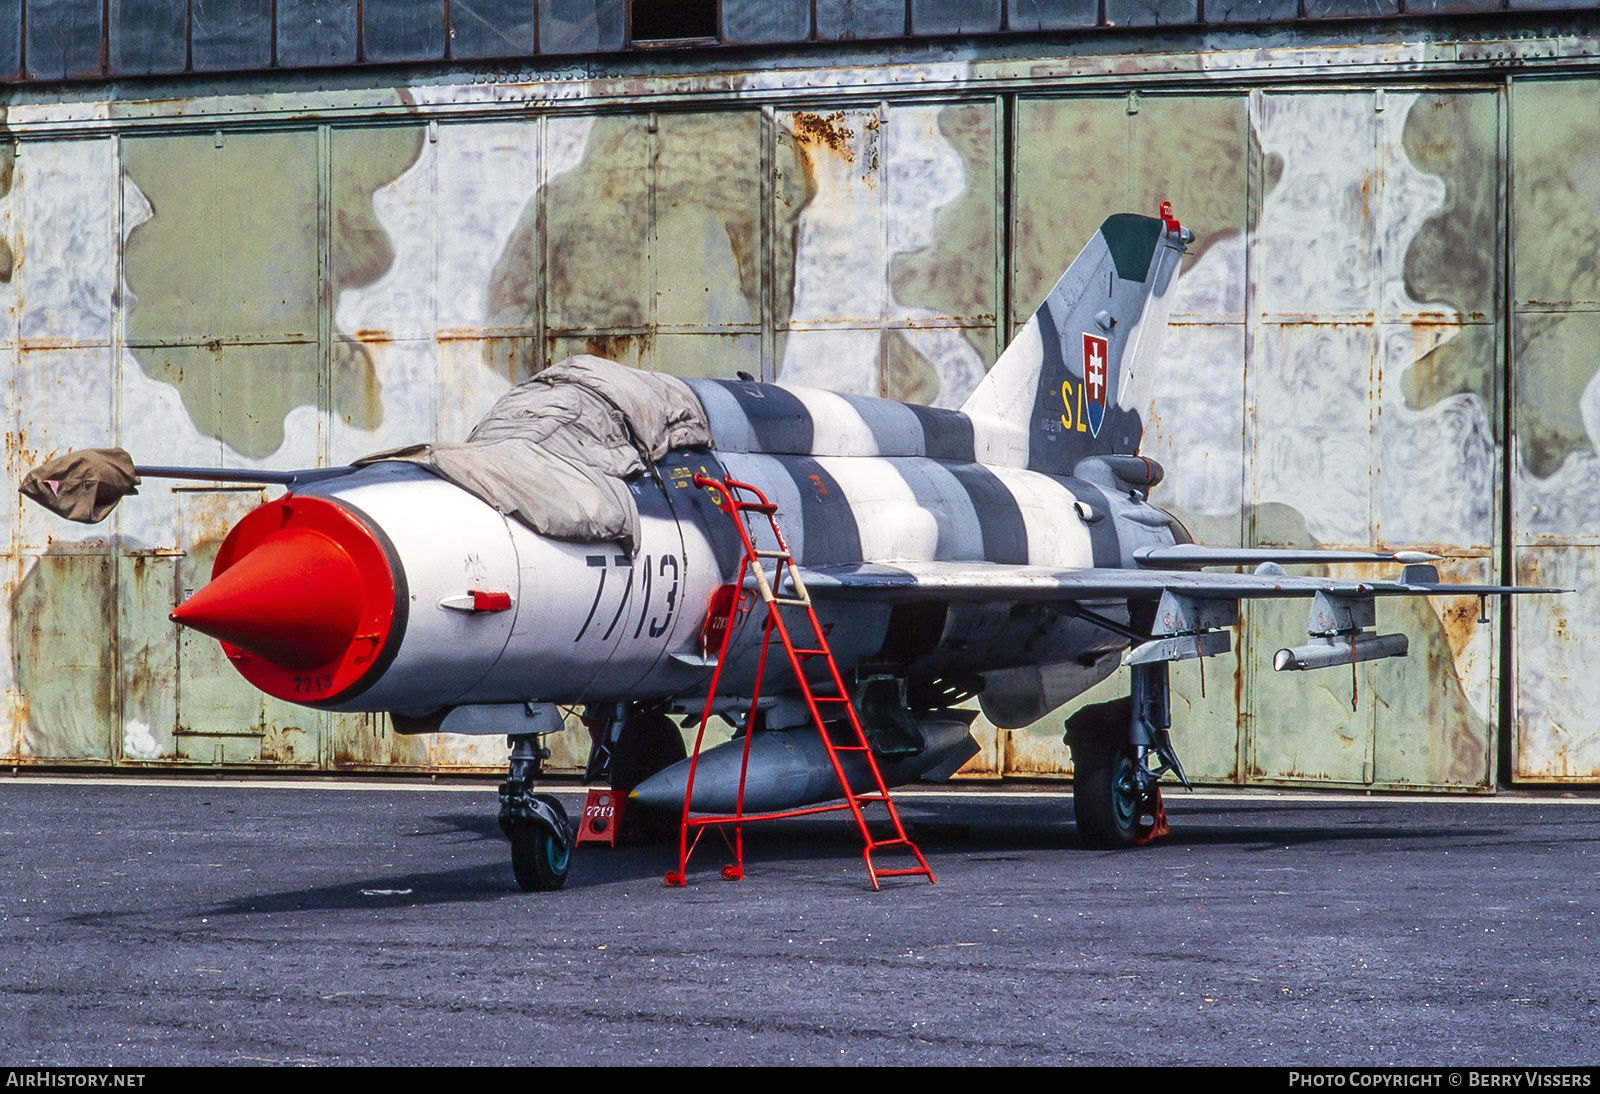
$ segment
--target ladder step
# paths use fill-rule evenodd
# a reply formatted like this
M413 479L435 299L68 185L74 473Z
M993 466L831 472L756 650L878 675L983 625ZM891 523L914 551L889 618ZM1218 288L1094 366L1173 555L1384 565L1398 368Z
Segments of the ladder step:
M798 657L805 657L826 656L829 651L821 649L796 649L792 652Z
M830 696L820 696L812 695L813 702L820 703L826 702L833 703L849 703L848 697Z
M778 508L776 504L739 501L735 501L735 506L742 511L752 511L767 514L775 514Z
M767 550L756 550L754 553L757 558L765 558L788 559L792 558L791 553L786 550L769 551Z
M878 877L923 876L932 877L931 868L919 867L914 868L891 870L879 869L875 871Z
M802 599L782 597L774 595L769 603L771 603L783 606L805 606L809 607L812 602L808 599Z
M863 746L853 745L831 745L832 749L836 752L860 752L869 751L869 749Z

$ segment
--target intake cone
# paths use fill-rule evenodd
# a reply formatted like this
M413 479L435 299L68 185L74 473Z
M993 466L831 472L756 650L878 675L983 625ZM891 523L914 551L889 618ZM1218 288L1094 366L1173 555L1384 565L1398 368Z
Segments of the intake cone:
M232 529L219 549L210 582L170 612L171 620L217 639L240 674L270 696L320 707L362 691L380 676L392 660L404 631L406 597L400 569L380 533L348 507L332 499L291 495L254 510Z
M361 580L356 564L339 544L320 532L290 527L273 534L172 612L170 619L289 669L310 669L339 658L355 637L361 614Z

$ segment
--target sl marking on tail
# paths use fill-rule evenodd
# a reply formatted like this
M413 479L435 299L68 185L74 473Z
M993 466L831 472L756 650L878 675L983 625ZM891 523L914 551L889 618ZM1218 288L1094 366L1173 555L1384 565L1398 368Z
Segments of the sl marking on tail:
M1085 416L1092 436L1097 437L1104 422L1107 402L1107 377L1108 343L1105 337L1084 333L1082 337L1084 386L1086 390L1087 403Z
M1064 431L1088 432L1088 426L1085 419L1084 386L1080 383L1076 389L1076 399L1077 405L1076 418L1074 422L1074 387L1071 380L1062 380L1061 391L1063 412L1060 418Z

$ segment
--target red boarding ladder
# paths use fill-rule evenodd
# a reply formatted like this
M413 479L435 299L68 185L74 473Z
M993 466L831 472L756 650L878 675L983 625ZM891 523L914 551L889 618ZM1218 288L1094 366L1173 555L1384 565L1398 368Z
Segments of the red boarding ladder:
M717 490L721 509L728 513L741 538L743 550L738 576L732 585L715 668L691 759L681 824L679 869L664 878L669 886L686 886L687 862L706 827L732 824L735 861L721 870L725 880L740 880L743 876L742 827L747 822L782 819L845 809L850 810L864 842L863 856L874 890L879 890L881 877L924 876L933 884L936 880L922 853L908 837L869 746L806 589L776 520L777 508L756 486L730 478L720 480L695 474L693 484ZM777 632L815 726L825 746L843 792L843 802L771 813L745 814L743 808L750 747L771 638ZM738 796L735 813L691 815L696 768L735 626L746 578L753 576L767 614L747 720ZM845 775L840 754L859 753L865 760L875 785L865 793L855 793ZM782 615L783 608L803 608L814 638L812 647L798 648ZM827 663L835 693L817 696L803 671L803 662L818 657ZM761 513L769 521L777 550L757 550L743 516L746 512ZM838 704L849 721L848 744L836 744L828 732L822 711L823 704ZM880 803L886 808L894 835L882 840L873 838L862 807ZM874 862L874 852L903 848L916 857L917 866L900 869L879 869ZM777 595L787 577L793 588L794 596ZM763 559L773 560L775 568L770 580L764 570ZM715 634L715 620L708 620L708 633ZM744 494L753 495L758 501L743 500ZM690 830L700 829L690 841Z

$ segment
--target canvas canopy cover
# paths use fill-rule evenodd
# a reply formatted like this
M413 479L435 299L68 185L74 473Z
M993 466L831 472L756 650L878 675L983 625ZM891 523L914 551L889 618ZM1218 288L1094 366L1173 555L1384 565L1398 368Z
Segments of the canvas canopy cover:
M569 357L504 394L462 443L414 445L365 457L357 465L392 460L414 463L455 484L537 532L556 539L583 542L619 542L631 557L639 538L638 508L626 483L674 448L710 446L711 434L705 411L687 384L669 375L640 371L593 355Z

